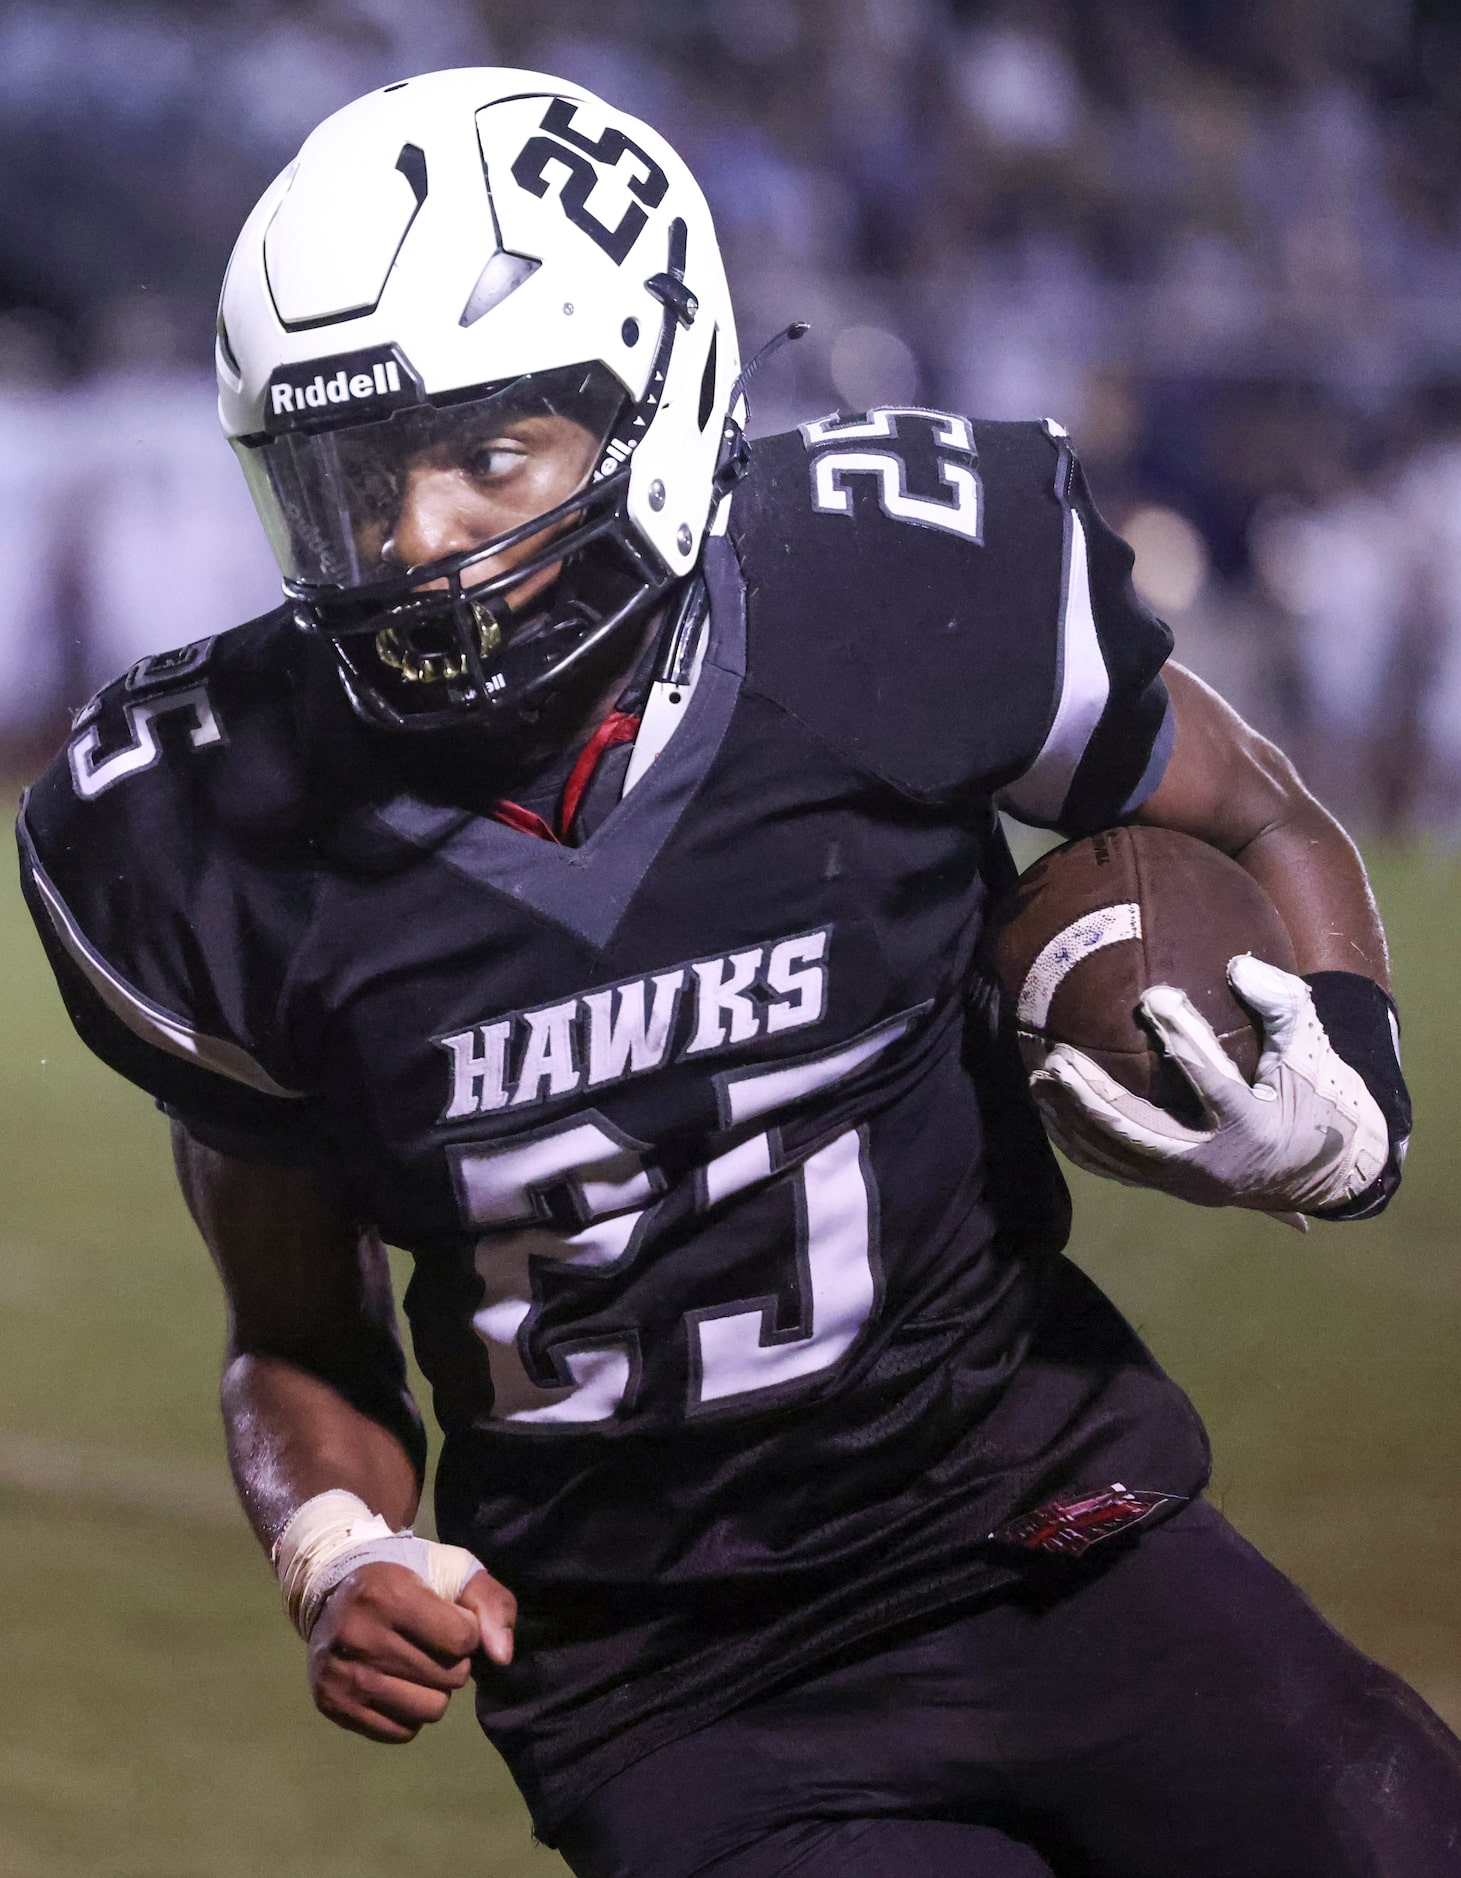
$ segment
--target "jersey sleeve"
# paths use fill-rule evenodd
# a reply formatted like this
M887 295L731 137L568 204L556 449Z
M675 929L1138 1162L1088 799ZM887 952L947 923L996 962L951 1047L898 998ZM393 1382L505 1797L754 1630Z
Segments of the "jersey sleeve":
M196 765L224 757L223 717L199 683L184 706L166 686L149 691L150 720L119 682L96 700L65 751L25 796L17 828L22 889L66 1009L82 1041L108 1065L147 1092L205 1144L240 1156L292 1164L316 1160L321 1152L315 1101L278 1030L289 910L250 880L221 841L208 846Z
M1099 517L1065 432L1054 424L978 422L931 411L887 410L852 419L827 419L754 446L752 474L736 496L730 524L747 588L748 683L858 764L913 798L965 815L987 816L991 799L1022 819L1076 834L1130 815L1159 780L1172 742L1168 700L1160 672L1173 644L1169 630L1143 605L1131 586L1132 552Z
M1169 698L1160 673L1173 645L1170 630L1139 600L1132 583L1133 550L1105 523L1091 499L1081 467L1061 434L1059 480L1064 483L1066 520L1060 604L1048 727L1031 764L998 793L999 805L1021 821L1075 835L1105 827L1133 813L1159 784L1172 748L1173 722Z

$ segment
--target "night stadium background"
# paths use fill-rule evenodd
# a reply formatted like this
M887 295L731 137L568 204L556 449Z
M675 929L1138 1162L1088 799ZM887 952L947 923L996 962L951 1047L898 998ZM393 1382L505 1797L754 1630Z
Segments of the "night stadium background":
M1076 1256L1106 1285L1206 1413L1216 1449L1215 1499L1351 1634L1461 1725L1460 1506L1451 1465L1461 1427L1457 948L1461 821L1461 18L1442 0L1081 0L351 0L222 6L7 0L0 25L0 765L17 792L95 685L141 654L223 628L273 604L278 580L212 409L211 350L217 282L246 209L321 116L371 87L443 65L503 62L564 74L657 124L695 167L719 221L747 352L795 317L814 328L756 381L756 429L874 403L920 402L998 417L1056 416L1072 430L1101 508L1138 548L1138 584L1175 630L1179 655L1282 743L1364 841L1390 927L1419 1129L1403 1196L1381 1222L1298 1237L1259 1219L1205 1213L1077 1177ZM0 1528L0 1870L20 1878L355 1878L453 1868L511 1877L563 1869L529 1841L525 1814L463 1703L403 1755L338 1734L310 1709L299 1648L229 1490L214 1400L222 1326L217 1285L172 1187L164 1125L147 1100L92 1063L68 1028L13 885L0 894Z

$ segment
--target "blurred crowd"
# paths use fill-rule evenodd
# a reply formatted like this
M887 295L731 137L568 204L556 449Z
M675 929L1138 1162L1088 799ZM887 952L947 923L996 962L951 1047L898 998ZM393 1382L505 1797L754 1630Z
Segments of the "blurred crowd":
M1293 751L1317 788L1362 827L1461 835L1461 11L1445 0L408 0L238 0L228 5L9 0L0 25L0 529L8 577L0 586L0 756L25 763L94 684L142 653L223 627L273 604L279 587L233 460L215 430L209 376L213 303L232 239L250 204L319 118L369 87L444 64L504 62L566 75L657 124L704 183L723 236L747 352L794 317L814 328L755 382L757 430L828 411L914 401L997 417L1057 416L1074 434L1100 505L1136 546L1138 585L1175 628L1180 656Z

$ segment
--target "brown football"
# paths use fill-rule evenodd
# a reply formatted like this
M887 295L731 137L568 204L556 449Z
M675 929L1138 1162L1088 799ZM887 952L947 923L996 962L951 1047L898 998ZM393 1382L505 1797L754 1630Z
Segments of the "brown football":
M1050 1044L1063 1041L1084 1051L1127 1088L1193 1120L1194 1096L1180 1071L1162 1056L1136 1010L1138 997L1149 986L1166 983L1185 991L1245 1077L1252 1078L1261 1048L1261 1032L1227 984L1229 958L1246 951L1288 971L1297 969L1290 937L1270 896L1237 863L1203 842L1168 830L1134 826L1108 830L1054 849L1029 868L991 918L990 945L995 972L1015 1017L1027 1063L1033 1068Z

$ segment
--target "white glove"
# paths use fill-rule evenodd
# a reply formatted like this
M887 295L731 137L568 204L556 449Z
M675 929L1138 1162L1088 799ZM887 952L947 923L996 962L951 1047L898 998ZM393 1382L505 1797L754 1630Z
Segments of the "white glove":
M472 1577L486 1569L474 1555L464 1549L418 1538L408 1530L395 1532L357 1496L344 1490L329 1490L301 1504L276 1541L272 1556L290 1620L307 1640L331 1592L353 1571L368 1563L387 1562L406 1566L440 1597L453 1604Z
M1265 1043L1254 1080L1247 1084L1187 995L1169 986L1153 986L1139 999L1143 1014L1198 1095L1210 1126L1196 1130L1126 1090L1078 1049L1057 1043L1031 1077L1031 1089L1052 1139L1073 1162L1107 1178L1162 1190L1199 1205L1247 1207L1281 1216L1303 1228L1299 1214L1342 1204L1363 1192L1381 1175L1390 1150L1384 1115L1356 1071L1337 1056L1315 1012L1311 992L1302 979L1245 954L1230 960L1227 975L1236 993L1263 1020Z

